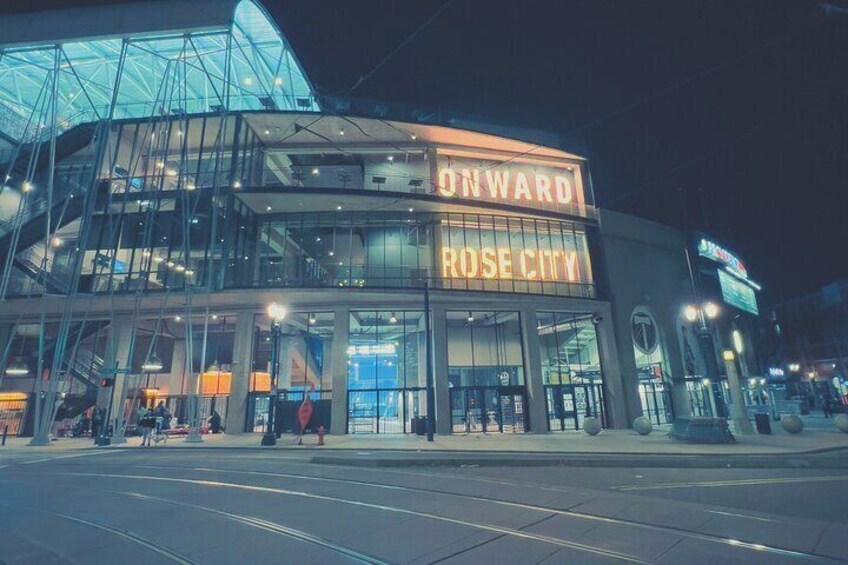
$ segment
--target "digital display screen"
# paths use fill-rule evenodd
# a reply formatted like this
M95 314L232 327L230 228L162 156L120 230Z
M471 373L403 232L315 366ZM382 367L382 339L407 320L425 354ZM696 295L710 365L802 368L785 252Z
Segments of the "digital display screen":
M720 285L724 302L730 305L755 315L759 314L755 290L749 285L720 269L719 268L718 273Z

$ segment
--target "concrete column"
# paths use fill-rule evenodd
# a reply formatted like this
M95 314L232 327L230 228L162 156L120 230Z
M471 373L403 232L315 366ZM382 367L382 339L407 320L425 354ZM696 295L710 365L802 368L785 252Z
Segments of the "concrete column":
M348 358L347 351L349 339L350 323L350 314L347 308L339 308L334 310L334 328L332 358L332 377L331 382L332 392L331 415L331 433L337 435L347 434L348 381L348 367L347 362Z
M542 373L536 309L526 308L520 311L525 387L527 392L527 403L526 412L529 417L530 431L537 434L548 433L546 399Z
M638 396L638 383L635 376L631 379L626 379L621 370L619 363L613 324L608 313L595 318L601 369L603 377L605 401L605 408L609 427L625 429L630 427L632 419L630 415L641 414L641 407Z
M451 434L451 426L450 393L448 375L448 344L446 310L444 306L431 304L432 315L433 361L433 368L436 405L436 434ZM432 408L427 406L428 411Z
M247 311L236 314L235 323L231 387L225 424L227 434L239 434L245 431L247 416L247 401L252 361L255 320L254 312Z
M175 340L172 357L171 369L170 373L167 377L167 394L171 395L180 394L192 394L194 391L189 390L190 384L184 380L186 364L186 344L185 340ZM157 378L156 385L160 387L161 394L161 383ZM201 368L201 375L206 368Z
M734 355L727 349L728 357L723 357L728 380L728 386L731 399L731 403L730 410L736 433L741 434L753 434L754 430L751 422L747 419L743 392L740 383L739 375L736 368Z
M295 345L292 341L296 338L290 337L284 337L280 339L279 362L277 385L278 390L283 389L291 389L292 363L292 352Z
M107 426L110 422L115 424L112 443L124 443L126 440L122 432L125 418L125 402L128 397L130 385L138 386L140 381L139 376L131 373L130 347L133 340L133 318L120 318L111 322L108 337L103 369L105 373L114 375L114 386L110 389L99 389L97 407L108 408L109 398L111 394L111 412Z

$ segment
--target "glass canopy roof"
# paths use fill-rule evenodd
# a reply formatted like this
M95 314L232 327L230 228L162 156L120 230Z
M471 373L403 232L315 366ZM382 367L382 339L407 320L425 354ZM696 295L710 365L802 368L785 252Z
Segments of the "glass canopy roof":
M79 123L107 118L114 103L114 119L244 110L279 110L320 111L310 84L290 46L263 9L251 0L243 0L237 4L229 28L185 30L181 33L153 34L69 42L61 44L17 47L0 50L0 132L21 142L47 137L53 123L53 93L56 93L55 123L58 133Z

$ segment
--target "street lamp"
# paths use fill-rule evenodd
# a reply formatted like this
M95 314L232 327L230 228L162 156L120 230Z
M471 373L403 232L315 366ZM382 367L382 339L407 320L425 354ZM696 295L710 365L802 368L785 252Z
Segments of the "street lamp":
M271 446L276 445L276 436L274 427L275 411L277 400L278 351L281 332L281 324L286 315L286 309L274 301L267 307L267 313L271 320L272 345L271 356L271 366L269 400L268 416L266 433L262 436L261 446Z

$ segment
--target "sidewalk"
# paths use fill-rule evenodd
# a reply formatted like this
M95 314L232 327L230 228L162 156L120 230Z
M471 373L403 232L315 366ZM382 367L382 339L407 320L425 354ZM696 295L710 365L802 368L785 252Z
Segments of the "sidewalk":
M581 432L537 434L461 434L442 436L436 435L433 442L428 442L424 436L376 434L325 436L325 446L318 448L316 435L310 433L303 438L303 446L296 445L298 439L290 434L282 435L275 449L336 451L343 452L384 451L419 452L424 451L447 452L614 455L731 455L736 456L805 454L842 449L848 450L848 435L837 430L831 421L809 422L805 431L797 435L787 434L776 422L771 435L736 435L737 443L716 445L692 444L672 440L667 436L668 426L657 427L649 436L641 436L631 430L606 430L594 437ZM159 445L158 449L269 449L260 446L261 433L203 435L203 443L186 443L184 438L170 438L166 445ZM49 447L34 448L27 446L28 438L9 438L6 447L0 447L0 455L6 450L52 451L70 449L121 449L139 446L140 437L129 437L127 443L103 448L95 448L89 438L70 439L59 438Z

